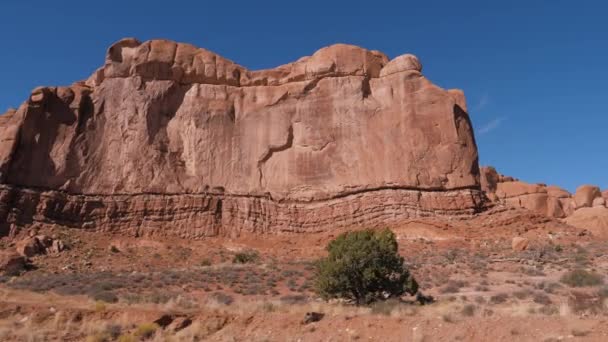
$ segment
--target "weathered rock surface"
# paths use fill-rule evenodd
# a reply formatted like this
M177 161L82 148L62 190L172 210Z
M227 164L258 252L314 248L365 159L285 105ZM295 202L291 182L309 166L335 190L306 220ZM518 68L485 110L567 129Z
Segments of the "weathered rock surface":
M58 239L54 239L48 236L44 235L36 235L38 236L29 237L25 239L18 241L15 246L18 253L23 256L30 258L37 255L44 254L50 254L59 253L66 249L65 245L62 241Z
M22 256L12 250L0 250L0 275L11 276L19 275L26 267L26 259Z
M571 215L564 219L565 222L573 226L586 229L592 232L595 236L607 238L608 236L608 208L599 206L591 208L589 207L584 207L577 210Z
M600 191L599 187L591 185L583 185L577 188L573 198L577 209L584 207L593 207L593 201L597 198L601 197L602 195Z
M515 251L522 251L526 250L529 244L529 240L523 237L521 237L517 236L519 237L514 237L512 240L512 249Z
M512 206L525 208L554 218L563 218L566 223L579 228L588 229L594 233L608 236L608 209L604 198L598 187L591 185L584 185L579 187L574 195L563 189L556 186L547 186L543 184L531 184L501 175L492 167L480 167L480 182L482 189L490 200Z
M479 209L482 202L476 146L462 91L440 89L421 75L422 66L414 55L402 55L390 61L383 53L341 43L321 49L309 57L269 70L251 71L212 52L186 44L157 40L141 43L134 39L123 39L109 48L105 64L86 81L67 87L37 87L23 106L0 117L0 189L0 230L7 234L12 227L38 223L55 223L93 229L128 231L137 234L175 234L183 236L200 236L237 233L244 230L258 232L325 230L345 225L371 225L431 214L469 214Z
M562 218L570 214L573 210L571 197L570 193L563 189L556 186L547 186L544 184L531 184L520 181L513 178L501 175L492 167L481 167L481 186L491 200L504 203L513 206L525 208L551 217Z

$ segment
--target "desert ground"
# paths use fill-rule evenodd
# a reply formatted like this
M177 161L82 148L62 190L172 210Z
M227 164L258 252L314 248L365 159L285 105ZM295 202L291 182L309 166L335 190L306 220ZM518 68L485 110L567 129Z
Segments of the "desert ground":
M397 237L402 255L419 283L422 292L435 298L435 303L421 306L409 297L359 307L343 302L324 302L313 293L314 261L325 254L325 246L341 230L312 234L283 234L204 238L199 240L151 237L132 237L56 226L38 231L25 231L15 239L2 239L2 248L8 248L34 235L46 235L62 241L66 248L62 252L37 255L30 258L29 269L18 276L0 278L0 341L11 341L387 341L608 341L608 288L603 277L608 271L608 242L596 234L526 210L498 205L469 219L453 219L432 217L412 220L391 228ZM309 312L320 313L320 320L305 320ZM523 237L524 246L514 243L513 237Z

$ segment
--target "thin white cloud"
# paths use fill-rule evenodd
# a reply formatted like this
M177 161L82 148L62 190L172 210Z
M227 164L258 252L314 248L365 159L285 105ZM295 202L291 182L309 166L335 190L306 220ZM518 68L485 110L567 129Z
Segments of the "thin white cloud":
M492 120L480 127L477 131L480 135L486 134L498 128L506 119L505 117L499 117Z
M483 109L484 108L490 103L490 98L488 94L486 93L484 93L476 104L472 107L474 111L478 111Z

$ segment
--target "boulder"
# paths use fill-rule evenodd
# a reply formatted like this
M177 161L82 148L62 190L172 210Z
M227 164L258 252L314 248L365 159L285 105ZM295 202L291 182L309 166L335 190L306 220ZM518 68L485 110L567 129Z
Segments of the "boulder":
M588 230L596 236L604 238L608 238L608 208L599 206L595 207L585 207L577 209L573 214L564 219L565 222L575 227Z
M18 275L25 270L26 266L26 258L12 250L4 250L0 252L0 274L7 276L13 276Z
M598 197L594 199L592 203L592 207L605 207L606 205L606 200L602 197Z
M16 242L15 246L17 253L23 256L29 258L41 254L43 254L45 249L35 237L33 237Z
M324 313L314 312L307 312L305 315L304 319L302 320L302 324L308 324L316 322L318 322L323 319L325 315Z
M44 235L37 235L17 242L16 247L17 252L21 255L28 258L33 257L37 255L53 253L57 253L61 252L66 249L66 245L62 241L58 239L54 239L48 236Z
M519 237L514 237L512 240L512 249L515 251L523 251L527 249L529 242L530 241L526 238L522 237L517 236Z
M574 201L577 209L584 207L591 207L595 198L602 196L600 190L597 186L589 185L582 185L576 189L574 196Z

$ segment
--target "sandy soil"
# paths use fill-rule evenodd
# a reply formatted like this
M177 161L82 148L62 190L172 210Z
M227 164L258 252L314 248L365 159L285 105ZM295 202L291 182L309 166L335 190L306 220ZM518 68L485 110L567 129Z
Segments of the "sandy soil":
M322 301L313 294L314 261L324 255L325 244L342 231L303 235L241 236L237 238L212 238L196 240L134 238L58 227L44 233L58 236L71 248L58 254L43 255L32 258L32 269L17 277L0 277L0 341L137 341L388 341L558 341L565 340L608 341L608 288L604 279L591 286L574 287L561 281L563 275L574 270L585 270L601 278L608 273L608 242L591 233L524 210L498 207L470 219L423 218L391 228L399 238L400 250L425 293L435 297L436 303L424 306L415 305L408 297L364 307ZM511 241L516 235L530 239L529 247L523 251L513 251ZM303 320L308 311L325 315L320 321L304 325ZM244 264L234 263L235 254L251 254L253 261ZM9 248L14 241L0 240L0 248Z

